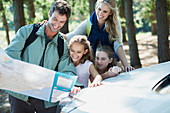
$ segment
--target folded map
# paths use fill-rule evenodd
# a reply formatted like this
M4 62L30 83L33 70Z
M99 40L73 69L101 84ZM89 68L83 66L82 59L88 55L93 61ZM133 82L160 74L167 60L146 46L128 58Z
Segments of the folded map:
M77 79L77 76L73 76L58 72L33 64L14 59L10 57L0 48L0 89L13 91L14 92L29 96L43 100L51 102L56 102L59 100L68 96L71 89L74 85Z

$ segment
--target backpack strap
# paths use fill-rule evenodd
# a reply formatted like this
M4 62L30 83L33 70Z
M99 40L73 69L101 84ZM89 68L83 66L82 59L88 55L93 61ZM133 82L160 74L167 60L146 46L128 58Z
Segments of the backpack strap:
M90 20L90 19L87 20L86 29L86 33L88 37L89 37L91 30L92 24Z
M40 24L34 24L33 27L33 29L31 33L27 39L25 43L23 50L22 48L21 56L23 56L23 54L26 48L27 47L32 43L35 41L38 36L37 34L36 36L36 33L41 26ZM59 61L56 66L55 70L57 71L58 70L58 66L60 61L61 56L63 55L64 49L64 39L63 39L60 37L58 37L58 46L57 46L59 57Z
M58 45L57 50L58 48L59 60L63 54L64 50L64 39L63 39L60 37L58 37Z
M26 48L27 47L32 43L35 41L38 36L37 37L36 33L41 26L40 24L34 24L33 27L33 29L31 33L28 38L27 37L23 50L22 48L21 56L23 56L23 54Z
M61 60L62 54L63 56L64 48L64 39L63 39L60 37L58 37L58 46L57 47L59 56L59 60L55 68L55 71L58 71L58 67L59 63Z

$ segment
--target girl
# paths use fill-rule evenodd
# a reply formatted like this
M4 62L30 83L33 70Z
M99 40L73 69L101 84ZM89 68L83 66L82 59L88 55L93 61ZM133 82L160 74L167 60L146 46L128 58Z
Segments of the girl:
M105 78L113 77L118 75L118 73L120 73L122 69L119 67L114 65L116 65L116 62L114 58L113 57L113 52L111 48L108 46L104 45L102 46L98 48L97 47L96 54L96 61L95 59L96 68L100 75L102 75L102 79L107 79Z
M94 79L92 83L89 87L95 87L103 84L101 83L102 79L102 78L98 73L95 68L94 64L93 64L94 62L93 57L91 51L90 44L86 37L86 36L79 35L72 37L69 43L69 48L70 56L72 60L74 65L76 68L78 79L83 85L84 87L88 87L88 84L89 76L92 75Z

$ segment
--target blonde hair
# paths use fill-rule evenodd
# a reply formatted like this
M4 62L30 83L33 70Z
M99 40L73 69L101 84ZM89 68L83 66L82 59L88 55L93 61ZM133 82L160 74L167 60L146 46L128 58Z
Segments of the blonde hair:
M86 36L82 35L77 35L73 37L72 37L69 42L69 47L71 47L74 42L77 42L83 45L84 45L84 50L88 49L87 50L89 51L85 54L84 54L80 60L80 63L83 63L81 64L85 63L86 60L89 60L94 63L94 59L92 53L90 45L90 42L88 41Z
M118 40L120 44L121 42L122 44L121 37L119 29L117 14L117 10L116 1L114 0L97 0L96 5L96 9L97 9L100 3L104 3L108 5L111 11L111 15L109 15L105 22L105 28L106 30L109 34L109 40L112 44L113 41Z

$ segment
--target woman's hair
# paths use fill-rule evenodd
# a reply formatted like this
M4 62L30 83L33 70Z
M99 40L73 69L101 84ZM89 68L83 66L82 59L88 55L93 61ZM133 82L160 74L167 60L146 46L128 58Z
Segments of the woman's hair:
M96 9L97 9L100 3L104 3L108 5L111 11L111 16L110 14L106 20L105 25L106 32L107 31L109 34L109 39L111 43L116 40L118 40L120 44L121 42L122 44L121 37L119 29L117 14L117 10L116 1L114 0L97 0L96 5Z
M112 58L113 59L111 63L108 64L107 68L109 69L111 67L116 65L116 61L114 57L113 57L113 53L114 54L112 49L108 46L107 45L104 45L100 46L98 49L97 47L96 53L98 51L102 52L101 51L106 53L109 59L111 59Z
M73 37L72 37L69 42L69 47L71 47L74 42L77 42L83 45L84 45L84 50L88 49L88 52L82 56L81 60L80 58L80 63L83 63L81 64L85 63L86 60L89 60L94 63L94 59L92 53L90 45L90 42L88 41L86 36L82 35L77 35Z

